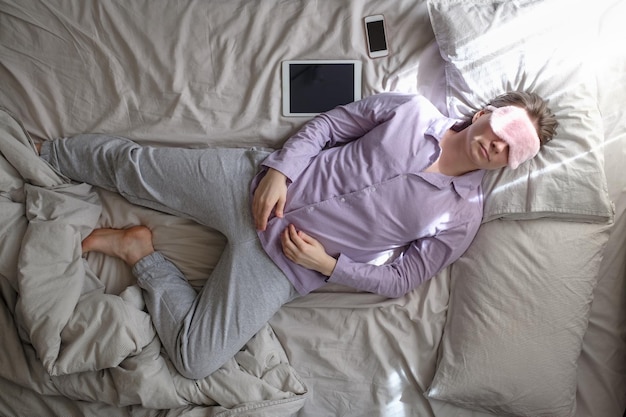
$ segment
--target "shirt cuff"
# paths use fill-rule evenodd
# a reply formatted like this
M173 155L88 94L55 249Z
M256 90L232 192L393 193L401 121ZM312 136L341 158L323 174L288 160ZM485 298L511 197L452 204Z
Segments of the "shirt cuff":
M346 271L347 267L352 261L351 259L341 253L338 258L334 269L332 273L325 281L334 283L343 284L350 281L350 275Z

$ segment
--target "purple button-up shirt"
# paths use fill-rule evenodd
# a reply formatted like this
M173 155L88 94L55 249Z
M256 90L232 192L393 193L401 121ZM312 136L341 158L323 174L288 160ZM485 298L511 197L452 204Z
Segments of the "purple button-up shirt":
M262 246L300 293L305 294L323 285L328 277L293 263L284 256L279 234L290 224L319 240L330 255L339 259L328 281L391 297L401 296L434 275L462 255L476 234L482 218L483 202L481 186L484 171L474 171L458 177L423 172L438 158L441 150L439 142L443 135L456 121L443 116L429 101L420 96L391 93L383 93L334 109L313 119L287 141L282 149L271 154L263 163L264 168L257 176L252 186L253 191L269 166L288 176L289 182L284 218L271 217L266 230L258 233ZM392 262L380 266L370 263L382 252L404 248L404 252Z

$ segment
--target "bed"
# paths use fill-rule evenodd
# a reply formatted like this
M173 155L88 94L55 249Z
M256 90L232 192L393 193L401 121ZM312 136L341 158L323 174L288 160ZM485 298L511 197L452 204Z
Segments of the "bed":
M574 3L563 0L353 0L103 1L0 1L0 169L0 285L0 416L399 416L439 417L534 416L621 417L626 407L626 156L626 52L622 46L626 3L620 0ZM95 253L82 257L79 241L95 227L126 227L144 223L153 230L156 247L183 270L192 284L200 289L224 245L220 234L180 218L131 205L118 195L66 180L34 154L33 142L91 132L118 134L148 145L200 148L210 146L277 148L308 119L281 116L280 62L290 59L356 59L363 62L363 96L391 90L426 95L444 114L461 118L481 108L491 97L505 90L532 90L547 98L561 123L558 135L535 159L514 171L504 169L485 177L485 219L477 237L463 257L417 289L395 300L331 284L287 305L225 366L204 380L190 381L177 374L162 351L129 270L121 261ZM387 58L370 59L365 48L363 17L384 13L391 51Z

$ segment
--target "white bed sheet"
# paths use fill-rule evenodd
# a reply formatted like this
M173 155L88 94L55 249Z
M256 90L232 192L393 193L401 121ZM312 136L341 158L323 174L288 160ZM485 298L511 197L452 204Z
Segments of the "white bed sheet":
M0 22L12 24L1 29L0 104L13 109L36 137L44 138L96 131L117 133L148 143L181 145L277 146L304 121L280 118L279 62L283 59L312 58L354 58L364 60L364 94L392 90L424 93L444 107L442 68L424 1L394 0L353 1L346 5L329 0L316 2L278 2L214 1L208 9L199 2L153 2L149 8L136 3L119 9L109 4L50 1L42 4L0 1ZM285 307L271 322L291 362L309 388L309 399L297 416L487 417L480 413L429 400L423 396L433 377L448 306L450 278L447 270L412 293L395 301L368 294L354 294L346 288L331 286ZM624 0L601 0L596 24L606 47L598 62L599 102L605 126L605 165L610 195L616 207L615 221L602 264L580 363L577 417L621 417L626 404L626 178L622 171L626 157L626 118L622 109L626 99L626 59L619 44L626 34L619 17L626 15ZM105 212L100 224L121 227L143 221L155 228L156 246L182 265L193 283L199 286L211 268L222 241L218 235L170 217L126 205L115 196L102 193ZM135 406L121 408L37 394L39 382L0 380L0 415L157 415L157 411ZM382 11L387 17L392 55L388 59L370 60L366 54L360 18ZM91 254L89 261L111 293L118 293L133 281L127 269L118 262ZM192 406L160 412L165 415L204 415L208 409ZM269 20L274 24L271 31L258 27ZM258 38L259 30L269 37ZM336 31L329 35L328 24Z

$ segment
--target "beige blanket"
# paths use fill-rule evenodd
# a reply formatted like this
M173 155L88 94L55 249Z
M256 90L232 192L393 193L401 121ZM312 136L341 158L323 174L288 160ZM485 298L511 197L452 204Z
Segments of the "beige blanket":
M2 239L0 264L4 299L3 320L15 319L14 325L5 327L3 346L13 351L6 356L17 362L26 361L31 367L0 366L2 377L26 381L26 376L17 374L29 368L34 377L27 385L44 393L56 392L71 398L120 406L137 405L157 409L182 407L189 404L212 406L210 413L231 409L246 415L264 416L289 415L302 406L306 389L288 363L284 351L268 325L234 358L206 380L193 381L180 377L162 353L149 316L144 310L140 289L132 285L118 296L105 292L105 286L90 269L81 252L81 241L98 223L102 209L98 193L89 185L69 182L36 156L32 143L20 124L6 112L0 112L1 194L2 215L1 220ZM32 380L45 382L44 387L36 387Z
M565 0L518 1L441 0L441 6L467 5L467 14L439 16L459 29L443 32L467 36L464 50L487 54L489 59L469 59L465 68L449 53L443 60L426 0L250 0L46 1L0 0L0 103L18 115L31 135L42 139L96 132L124 135L142 143L190 147L217 146L278 146L307 119L281 117L280 62L289 59L359 59L363 64L363 96L384 91L421 92L445 112L458 87L444 70L477 68L503 58L503 68L514 70L514 78L495 70L462 72L479 76L472 85L495 79L500 86L522 81L533 90L552 86L564 132L536 160L551 169L533 169L530 183L504 173L490 177L485 186L500 192L487 203L505 218L517 217L519 209L544 216L543 202L581 206L572 181L586 181L584 201L607 208L604 186L595 180L607 168L608 186L617 214L607 249L602 227L553 220L489 221L464 260L403 298L394 301L331 286L284 307L270 323L298 375L292 373L269 328L258 339L273 361L248 372L258 376L267 369L285 370L285 389L255 397L284 399L257 401L251 397L252 386L273 390L253 376L247 390L211 380L197 386L170 376L157 339L135 349L142 351L105 370L51 377L28 340L25 327L16 328L18 245L13 235L23 236L27 227L20 171L0 157L0 276L0 415L179 416L246 414L245 407L276 416L301 406L303 395L293 395L298 376L305 382L308 400L297 417L334 416L488 416L425 397L441 364L437 358L466 360L462 369L478 369L491 394L533 375L537 380L520 386L538 391L563 374L555 388L571 387L576 374L577 417L620 415L624 411L626 305L624 301L626 184L623 169L626 153L624 102L626 59L623 52L625 1L604 0L572 6ZM221 236L175 217L131 206L119 196L97 190L102 211L97 225L117 228L146 223L154 232L155 246L182 269L195 288L202 285L221 250ZM141 311L140 298L128 268L116 259L91 253L86 259L105 289L93 293L119 296L128 310ZM387 58L369 59L365 46L363 16L384 13L391 53ZM564 42L546 41L539 29L575 44L571 58L594 57L599 89L594 99L596 80L579 79L582 69L557 65L559 55L550 53ZM505 12L526 5L550 8L552 12L531 14L506 36L494 34L495 24L509 21ZM578 313L573 332L571 310L586 311L598 257L603 258L581 357L576 361L583 315ZM518 337L532 336L537 329L531 318L544 325L561 325L550 337L533 337L535 351L518 344L510 352L500 347L519 340L505 337L510 330ZM508 57L530 42L532 53L521 55L541 64L537 73L530 74ZM229 382L241 368L243 353L221 374ZM491 323L493 333L473 332L473 345L458 328L470 332L482 323ZM495 371L482 365L484 360L512 384L492 383ZM474 89L462 97L468 105L485 96ZM523 255L524 261L514 263L492 255L510 248L505 259ZM552 365L535 374L538 354ZM494 19L474 19L475 14L497 12ZM559 295L561 302L540 303L551 294ZM65 366L61 357L50 356L53 367ZM519 332L520 316L531 331ZM546 399L555 402L554 390L544 391ZM563 305L557 316L544 310ZM486 314L498 313L497 320L485 321ZM503 49L492 53L490 47L504 44ZM481 387L463 383L456 388ZM195 404L221 402L221 406ZM561 31L563 24L576 30Z

